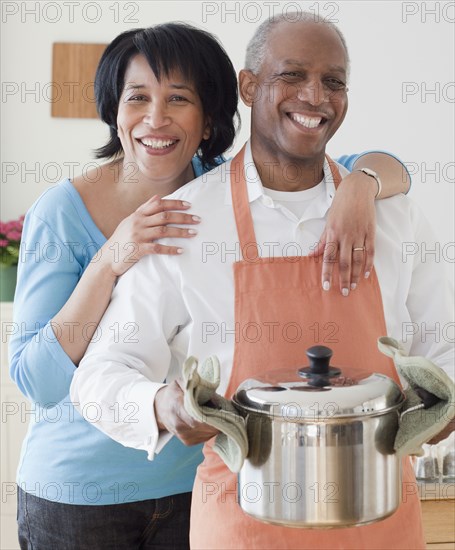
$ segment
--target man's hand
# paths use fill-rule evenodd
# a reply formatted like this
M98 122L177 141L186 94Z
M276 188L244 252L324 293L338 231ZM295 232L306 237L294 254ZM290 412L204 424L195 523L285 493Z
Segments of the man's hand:
M177 437L186 445L195 445L209 440L219 432L207 424L201 423L193 419L186 411L183 404L183 392L179 383L176 379L168 385L162 388L156 393L154 406L155 408L155 414L159 430L165 430L171 433Z
M427 443L431 445L434 445L447 438L451 433L455 431L455 419L452 419L451 421L440 433L435 436L429 441Z
M421 387L417 386L414 389L417 394L424 404L426 409L434 405L440 401L438 397ZM455 419L452 419L446 427L439 433L432 438L428 443L434 445L447 438L455 429Z
M374 203L375 199L376 187L372 178L364 173L356 171L346 176L339 185L329 212L325 229L315 249L311 252L309 256L319 256L323 253L322 284L324 289L328 290L332 283L332 275L334 263L339 262L339 284L340 292L346 296L358 285L362 275L367 278L373 266L376 223L376 216Z

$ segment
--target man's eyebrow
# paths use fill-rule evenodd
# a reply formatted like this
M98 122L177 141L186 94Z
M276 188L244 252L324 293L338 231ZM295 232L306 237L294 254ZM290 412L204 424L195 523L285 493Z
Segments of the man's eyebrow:
M295 67L299 67L303 69L305 69L308 65L307 63L300 61L302 60L291 59L287 59L283 61L284 66L285 65L290 65ZM328 67L329 70L341 73L346 74L346 68L342 66L334 65Z
M290 59L286 59L282 62L287 65L292 65L305 66L305 63L300 60Z
M337 72L341 73L346 74L346 68L341 66L335 65L329 67L329 70L333 72Z

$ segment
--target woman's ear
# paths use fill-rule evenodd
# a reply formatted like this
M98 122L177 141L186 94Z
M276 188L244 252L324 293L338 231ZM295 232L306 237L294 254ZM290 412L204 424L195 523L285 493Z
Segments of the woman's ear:
M259 85L257 77L250 70L242 69L239 73L239 90L242 100L246 106L251 107L258 96L259 90Z
M205 140L209 139L211 134L211 121L209 117L207 117L206 121L206 125L205 125L203 134L202 139Z

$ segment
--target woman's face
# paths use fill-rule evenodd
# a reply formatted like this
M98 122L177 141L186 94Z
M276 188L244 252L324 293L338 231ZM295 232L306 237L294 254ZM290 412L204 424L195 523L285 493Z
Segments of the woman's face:
M209 137L210 129L203 112L202 104L193 84L186 81L178 71L174 72L167 78L163 75L159 83L143 54L137 55L131 59L126 71L124 88L119 103L117 121L118 133L124 152L125 171L134 179L134 175L170 187L164 192L169 193L194 178L190 163L201 141Z

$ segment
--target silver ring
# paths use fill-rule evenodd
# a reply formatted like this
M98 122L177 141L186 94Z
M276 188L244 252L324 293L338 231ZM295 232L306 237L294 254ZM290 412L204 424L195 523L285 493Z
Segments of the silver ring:
M365 247L356 247L351 250L355 251L365 251Z

